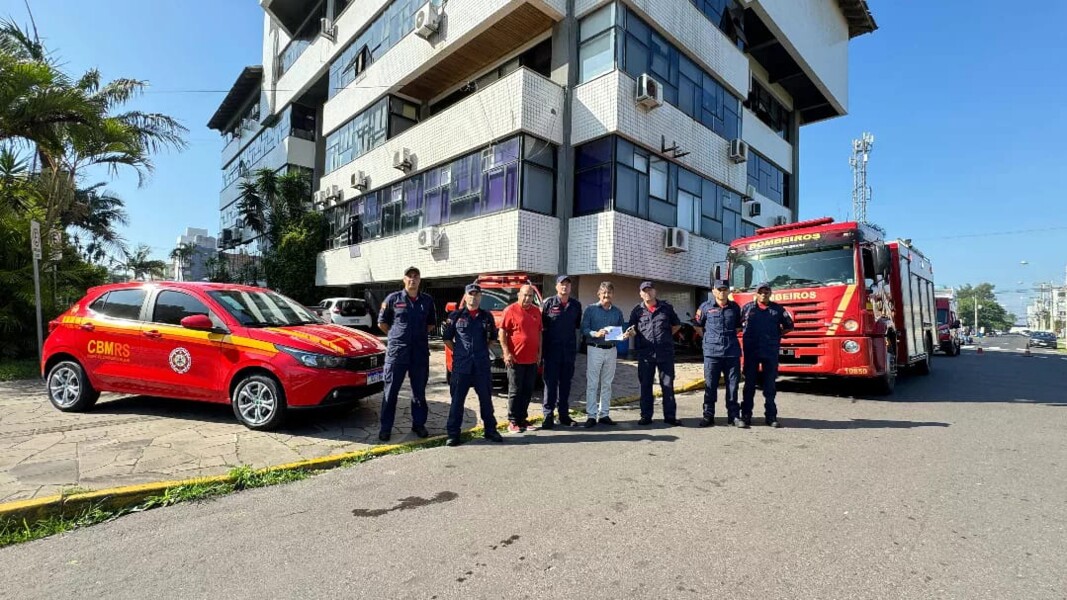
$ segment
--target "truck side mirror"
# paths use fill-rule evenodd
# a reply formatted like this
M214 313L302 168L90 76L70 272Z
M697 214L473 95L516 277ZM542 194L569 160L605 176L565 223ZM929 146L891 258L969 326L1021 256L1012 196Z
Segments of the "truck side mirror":
M957 329L961 327L961 321L957 319L958 320L953 321L953 322L950 327L953 329Z
M877 244L872 247L873 253L875 272L884 275L888 273L891 259L889 249L883 244Z

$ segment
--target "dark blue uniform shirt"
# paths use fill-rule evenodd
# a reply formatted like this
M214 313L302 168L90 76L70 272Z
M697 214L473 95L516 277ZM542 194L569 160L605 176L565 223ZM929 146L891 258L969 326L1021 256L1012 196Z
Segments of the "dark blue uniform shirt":
M569 299L565 307L558 296L552 296L542 303L543 351L545 355L560 355L573 358L577 352L575 332L579 329L582 317L582 308L580 302L573 298Z
M741 357L741 348L737 334L741 326L741 308L736 302L729 300L721 308L715 299L704 302L698 309L695 322L704 329L702 344L704 357Z
M388 295L382 304L378 319L379 323L389 324L387 360L397 363L404 364L428 359L429 352L427 327L436 324L436 312L433 300L428 294L420 293L414 300L402 289Z
M634 339L636 352L639 359L674 360L674 345L672 327L680 325L680 320L673 308L668 302L658 299L655 311L650 311L644 302L639 303L630 313L629 325L635 327L637 334Z
M760 309L754 300L745 305L742 310L744 352L746 357L750 357L766 359L778 359L781 336L794 328L793 320L785 308L773 301L769 303L765 309Z
M497 338L497 330L492 313L482 308L476 316L472 316L468 308L464 307L451 313L442 330L443 341L453 341L452 362L452 372L459 374L483 374L489 377L491 361L489 350L489 341Z

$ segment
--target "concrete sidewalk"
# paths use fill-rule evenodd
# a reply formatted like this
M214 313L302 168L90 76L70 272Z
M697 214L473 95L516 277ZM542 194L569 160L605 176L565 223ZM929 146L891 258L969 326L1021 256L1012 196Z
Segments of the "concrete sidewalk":
M353 411L344 413L318 411L292 414L290 424L280 431L271 433L250 431L237 423L229 406L146 397L105 394L89 414L62 413L50 405L39 380L0 383L0 503L52 495L77 488L93 489L222 474L239 465L262 467L344 452L363 450L377 444L379 397L368 398ZM433 435L443 434L449 406L448 388L444 380L443 352L433 352L428 393L430 416L427 425ZM619 361L612 397L632 396L638 393L635 361ZM409 394L403 393L398 407L393 444L411 439ZM585 384L585 355L579 355L571 395L571 407L584 410ZM699 356L691 362L678 362L676 379L679 385L703 376ZM471 392L466 405L465 429L477 424L477 400ZM507 418L506 397L500 389L494 396L498 421ZM540 415L540 390L530 408L531 416ZM680 418L699 417L681 413Z

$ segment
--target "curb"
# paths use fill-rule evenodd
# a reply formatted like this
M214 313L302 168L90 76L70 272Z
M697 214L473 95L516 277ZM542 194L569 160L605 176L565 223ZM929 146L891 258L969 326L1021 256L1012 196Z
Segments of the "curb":
M229 475L218 475L180 480L173 480L117 487L65 495L57 495L5 503L0 503L0 520L12 520L33 522L51 517L75 514L93 507L113 510L126 508L137 504L150 497L163 495L168 489L184 486L235 483L235 478ZM349 461L379 457L439 443L447 439L444 434L397 444L379 445L363 450L315 458L256 469L257 473L285 471L319 471L333 469ZM684 393L703 388L705 380L701 378L676 387L675 393ZM612 407L639 402L640 396L625 396L611 400ZM477 434L485 430L481 424L465 431L464 435ZM538 423L543 421L543 416L530 417L529 422ZM507 430L506 420L498 425L497 430ZM654 391L654 397L661 397L661 391Z

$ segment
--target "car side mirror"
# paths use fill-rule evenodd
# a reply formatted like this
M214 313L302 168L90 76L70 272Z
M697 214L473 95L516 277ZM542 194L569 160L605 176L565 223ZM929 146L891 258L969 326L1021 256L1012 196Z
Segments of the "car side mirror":
M195 315L191 315L181 319L180 324L183 327L188 329L197 330L210 331L215 329L215 327L208 315L200 314Z

